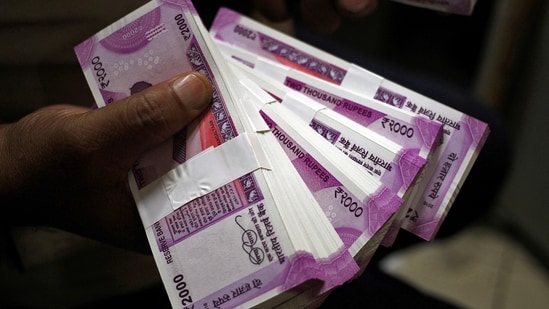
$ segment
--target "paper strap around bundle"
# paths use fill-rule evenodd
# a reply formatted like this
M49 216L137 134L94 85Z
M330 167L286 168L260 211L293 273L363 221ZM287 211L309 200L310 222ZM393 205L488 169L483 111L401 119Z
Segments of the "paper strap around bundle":
M260 88L257 84L250 80L246 78L240 78L239 81L240 85L244 88L243 100L246 100L248 104L244 104L244 107L249 116L255 132L259 132L258 133L270 131L270 129L267 124L260 115L259 111L262 105L266 103L274 102L276 100L274 98Z
M172 206L173 210L175 210L183 205L216 189L232 181L261 168L270 169L269 163L254 134L243 133L238 136L212 149L208 150L196 157L181 165L167 173L162 177L163 184Z
M299 93L295 93L287 89L283 95L283 93L272 88L271 90L275 90L275 95L283 96L281 104L290 110L306 123L309 124L316 116L319 111L326 109L326 107L318 103L313 101ZM276 100L271 97L267 92L257 85L254 81L247 79L241 79L240 82L251 94L255 96L256 103L255 106L260 107L266 104L279 104Z
M214 39L212 40L222 55L226 58L240 62L251 68L255 67L256 62L258 57L256 55L245 50L232 45L226 42Z
M214 42L224 56L231 61L237 61L257 71L262 73L279 82L283 82L287 75L290 68L271 60L257 55L253 53L238 47L222 41L216 40Z
M268 158L254 133L244 133L214 148L209 148L180 165L138 192L141 199L141 204L155 206L140 209L141 218L145 227L149 227L183 205L243 176L259 169L272 169Z
M247 91L250 96L250 99L253 106L252 109L259 114L259 112L265 105L272 104L279 104L276 99L275 99L263 89L253 81L247 78L243 78L239 81ZM267 124L262 120L265 125Z
M384 80L384 78L371 72L364 69L354 64L350 64L347 70L345 77L340 85L344 88L351 89L360 89L360 95L373 98L375 95L378 89Z
M261 57L257 57L255 64L254 69L277 81L283 83L288 73L291 69L285 66L268 59Z
M323 110L327 109L324 105L320 104L301 94L302 93L287 92L286 96L283 98L282 105L289 109L301 119L308 125L314 120L319 112Z

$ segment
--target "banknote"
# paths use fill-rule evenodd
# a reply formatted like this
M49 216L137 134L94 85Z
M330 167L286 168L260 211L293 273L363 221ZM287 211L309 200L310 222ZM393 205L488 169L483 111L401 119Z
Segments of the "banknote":
M265 26L228 9L221 9L218 14L210 32L215 39L231 44L277 63L301 71L365 97L377 100L443 124L443 132L440 146L436 148L435 152L423 174L428 180L423 183L417 203L407 209L404 215L403 227L426 240L432 240L437 232L475 161L490 131L486 123L395 83L367 70Z
M362 169L356 169L354 165L343 153L339 151L298 117L282 105L268 98L262 104L260 113L298 172L306 184L353 256L357 255L370 239L388 221L401 205L403 201L396 193L385 186L377 179L371 177ZM250 80L241 80L252 92L260 92L263 90Z
M439 144L442 131L442 124L438 122L375 100L348 91L332 83L320 80L293 68L281 65L230 44L217 40L217 45L224 54L233 62L241 63L252 69L251 73L269 79L271 83L283 85L290 89L300 93L336 113L341 115L386 138L406 148L410 151L415 151L423 159L427 160ZM244 66L239 66L243 70L247 70Z
M140 12L131 14L121 21L112 25L75 47L75 51L98 106L100 107L133 94L182 72L198 71L208 76L213 83L214 97L210 110L197 121L151 152L141 157L132 170L140 188L145 186L166 172L207 148L216 146L236 136L242 129L239 124L231 119L232 112L224 100L229 96L224 81L214 77L219 76L218 67L214 65L210 53L204 50L206 44L193 23L191 10L192 6L185 1L162 1L160 6L153 2L147 3ZM148 14L139 14L146 10Z
M269 82L262 82L262 87L267 88L271 94L278 94L280 101L283 95L279 93L291 91L304 95L306 99L292 100L292 96L285 97L286 105L293 104L290 108L295 111L308 99L312 100L325 107L321 112L315 113L316 118L329 113L331 118L343 117L348 119L340 122L347 124L356 123L363 127L355 129L364 135L368 134L378 141L386 144L399 144L409 158L416 157L416 163L422 162L428 162L441 142L442 124L433 120L371 98L362 97L333 84L289 67L283 66L218 40L217 45L231 63L242 71L253 76L253 80L260 81L268 78ZM428 182L428 178L423 177L425 164L421 164L421 170L417 169L415 164L407 164L408 161L401 161L401 178L385 170L384 177L384 182L388 187L401 193L400 197L405 199L404 206L400 209L384 242L383 246L391 246L394 242L402 224L407 211L415 206L421 197L420 193L421 183ZM380 177L383 170L373 167L368 159L383 158L370 153L367 159L361 158L370 147L361 146L355 142L350 147L350 140L342 136L336 146L356 162ZM313 126L334 137L333 126L328 126L317 119ZM284 85L287 90L275 90L279 85ZM395 183L395 176L405 182ZM362 153L358 155L353 152L353 148ZM390 159L386 156L383 162L388 163Z
M436 0L391 0L394 1L413 6L434 10L452 14L466 15L470 15L472 14L477 1L475 0L448 0L444 1Z
M189 182L203 184L211 181L212 164L237 166L245 162L253 162L256 150L250 152L245 133L212 150L199 154L172 171L162 176L141 190L136 190L136 180L130 182L139 208L154 204L155 209L162 208L173 209L168 215L158 214L159 219L150 224L147 233L154 256L173 307L178 308L191 308L196 305L218 308L258 305L277 303L291 296L292 289L315 279L331 285L329 275L349 271L347 254L344 250L335 254L320 268L311 254L304 250L295 250L295 239L291 239L286 231L288 224L279 211L277 204L292 202L280 194L276 195L265 174L250 165L246 174L245 169L235 172L223 167L216 169L216 173L233 180L192 199L187 194Z
M231 61L231 67L238 72L238 78L249 79L279 102L293 112L319 134L341 151L353 162L364 168L373 177L380 180L386 187L396 192L399 197L403 198L417 178L420 172L427 162L426 158L422 158L415 148L409 149L402 146L356 122L338 113L309 97L281 84L237 61Z
M322 289L328 290L352 277L359 268L322 212L303 182L295 181L298 177L290 162L280 160L285 157L280 146L266 152L263 144L270 132L247 131L251 126L242 114L236 101L237 96L226 79L221 58L215 56L209 36L190 1L181 0L151 1L77 46L75 50L86 78L99 108L140 91L184 71L199 71L211 80L214 90L211 109L195 123L140 159L129 174L130 185L157 265L173 308L190 308L201 306L209 308L263 306L270 307L292 295L293 291L312 280L322 282ZM296 204L303 207L289 207Z

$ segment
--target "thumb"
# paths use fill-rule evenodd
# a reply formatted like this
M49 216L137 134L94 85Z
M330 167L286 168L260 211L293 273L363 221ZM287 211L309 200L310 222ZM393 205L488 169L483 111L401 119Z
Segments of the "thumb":
M98 145L112 147L122 150L126 153L130 151L134 154L139 154L166 140L186 126L193 120L198 117L209 104L212 97L212 87L210 81L204 76L196 72L182 74L122 100L113 103L90 114L89 124L100 134L96 136Z

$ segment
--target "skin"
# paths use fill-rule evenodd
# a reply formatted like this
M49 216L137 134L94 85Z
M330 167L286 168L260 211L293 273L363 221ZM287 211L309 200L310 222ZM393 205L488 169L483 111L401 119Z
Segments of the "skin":
M354 18L363 17L373 12L377 7L377 0L301 0L299 3L299 9L303 21L306 26L313 31L324 34L329 34L335 32L339 27L343 18ZM281 21L291 18L292 8L287 5L289 1L283 0L255 0L255 5L262 14L273 21Z
M212 87L207 78L197 73L184 73L132 96L96 110L70 105L54 105L39 110L14 123L0 125L0 196L6 224L34 224L54 226L118 246L145 252L149 251L143 228L128 185L128 171L141 154L166 140L201 115L211 101Z

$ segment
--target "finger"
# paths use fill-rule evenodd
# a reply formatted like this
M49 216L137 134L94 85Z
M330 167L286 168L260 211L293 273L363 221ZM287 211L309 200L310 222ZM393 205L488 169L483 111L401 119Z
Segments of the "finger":
M212 86L208 79L199 73L194 72L183 74L119 101L97 110L88 114L89 118L79 125L85 131L86 127L96 132L96 136L90 141L88 140L88 147L94 143L100 148L111 146L126 153L130 151L135 154L139 154L166 140L198 117L209 104L212 97Z
M300 9L301 11L303 21L306 26L313 31L324 34L328 34L332 33L340 27L341 19L331 0L302 0Z
M264 16L270 20L274 22L283 21L289 19L290 17L289 9L287 5L286 0L254 0L254 4L256 9Z
M336 5L338 10L343 16L352 17L362 17L367 15L373 12L377 7L377 0L336 0Z

